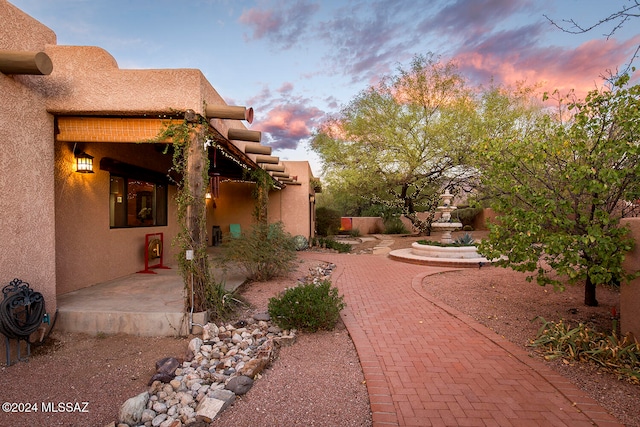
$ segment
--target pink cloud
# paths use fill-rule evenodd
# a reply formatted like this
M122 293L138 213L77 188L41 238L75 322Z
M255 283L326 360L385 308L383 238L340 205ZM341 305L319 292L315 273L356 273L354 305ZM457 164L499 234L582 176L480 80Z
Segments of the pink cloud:
M557 89L563 94L571 89L575 90L578 96L583 96L586 92L604 84L601 76L607 76L609 71L616 72L616 67L623 65L640 41L640 35L632 39L622 42L612 39L597 39L586 42L575 49L569 49L558 47L528 47L521 50L511 49L503 51L491 48L487 44L473 51L461 52L454 58L463 73L478 82L487 84L492 77L497 83L513 84L519 81L525 81L529 84L543 84L542 90L551 91Z
M314 107L309 108L301 104L280 104L267 112L266 117L258 123L255 124L253 128L269 134L270 144L274 149L295 149L301 140L310 137L312 132L311 128L325 113Z
M282 94L288 94L292 92L294 87L293 84L289 82L285 82L277 91Z
M259 10L254 8L244 12L239 19L241 23L246 24L253 28L253 39L258 39L262 38L267 34L278 29L282 24L282 18L275 15L274 11L268 10Z

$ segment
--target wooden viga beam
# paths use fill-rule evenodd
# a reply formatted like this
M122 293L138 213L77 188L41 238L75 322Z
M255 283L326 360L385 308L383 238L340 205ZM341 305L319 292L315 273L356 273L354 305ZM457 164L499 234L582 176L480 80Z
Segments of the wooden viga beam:
M10 51L0 50L0 72L7 74L47 75L51 73L53 69L53 65L51 60L47 54L43 52Z
M244 149L245 153L250 154L257 154L270 155L272 150L272 147L263 145L256 143L248 142L244 147Z
M260 164L260 165L265 171L284 172L285 170L285 166L281 164Z
M205 114L208 119L215 118L224 119L228 119L245 120L249 123L252 123L254 114L253 108L247 108L243 106L215 105L207 105L206 107Z
M301 185L301 183L290 178L279 178L279 181L284 184L289 185Z
M271 172L271 174L273 177L280 178L289 178L289 174L285 172L281 172L273 171L275 172Z
M229 128L227 136L229 140L240 140L254 142L260 142L261 138L261 132L247 129Z
M274 156L262 155L256 155L256 159L255 162L258 163L276 164L276 165L280 162L279 157Z

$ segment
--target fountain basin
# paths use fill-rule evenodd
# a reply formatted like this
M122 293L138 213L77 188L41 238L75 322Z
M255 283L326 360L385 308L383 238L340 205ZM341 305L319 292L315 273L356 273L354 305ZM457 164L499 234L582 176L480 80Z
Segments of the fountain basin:
M463 259L472 259L483 258L478 254L476 246L472 245L468 246L456 246L458 247L450 246L451 247L445 246L429 245L421 244L416 242L412 244L411 253L421 256L429 257Z
M412 244L412 248L399 249L390 252L388 256L393 260L415 264L434 266L458 268L477 268L491 264L491 261L477 253L477 246L466 246L452 247L420 244L416 242Z

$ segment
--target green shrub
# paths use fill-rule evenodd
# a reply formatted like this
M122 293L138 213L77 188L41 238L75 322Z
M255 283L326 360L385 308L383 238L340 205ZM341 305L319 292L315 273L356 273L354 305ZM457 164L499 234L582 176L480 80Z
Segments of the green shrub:
M208 309L207 312L209 319L217 321L226 321L234 317L235 314L241 306L247 306L246 300L234 292L230 292L226 290L223 282L215 282L205 288L205 297Z
M474 222L476 216L481 212L482 212L482 208L466 207L468 208L461 208L454 211L452 215L453 218L456 219L465 226L472 226Z
M399 217L395 216L394 217L384 218L384 234L405 234L409 233L404 224Z
M336 210L330 208L324 207L318 207L316 210L316 228L318 235L325 236L331 235L336 233L340 229L341 225L341 217L340 213Z
M313 240L313 246L322 247L329 249L333 249L338 251L340 253L349 253L351 250L351 245L346 243L338 242L332 238L314 237Z
M282 222L268 224L256 224L252 226L248 233L243 233L239 238L232 238L225 241L225 250L222 259L223 263L236 262L246 271L249 279L259 281L266 281L294 270L296 265L296 248L294 240L290 234L285 231Z
M343 296L339 296L337 288L333 288L330 281L326 280L318 284L310 283L287 289L277 297L270 298L268 305L268 311L270 316L279 327L285 329L297 329L312 332L320 330L333 330L339 318L341 310L346 306L343 300Z
M360 230L357 228L353 228L355 229L350 230L348 234L349 234L350 237L360 237L361 235Z

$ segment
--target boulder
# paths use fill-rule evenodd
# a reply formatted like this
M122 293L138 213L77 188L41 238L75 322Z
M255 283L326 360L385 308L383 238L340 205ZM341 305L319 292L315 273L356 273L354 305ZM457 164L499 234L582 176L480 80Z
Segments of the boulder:
M226 383L225 389L229 390L233 392L237 395L242 395L246 393L250 390L252 386L254 381L248 376L241 375L236 377L231 378L227 384Z
M143 412L149 399L149 392L145 392L131 398L124 402L119 411L119 422L130 425L138 425L141 420Z
M214 398L210 398L208 397L201 401L196 408L196 419L209 423L213 421L218 414L222 411L225 405L224 401Z

